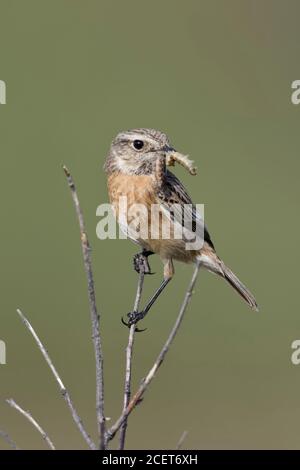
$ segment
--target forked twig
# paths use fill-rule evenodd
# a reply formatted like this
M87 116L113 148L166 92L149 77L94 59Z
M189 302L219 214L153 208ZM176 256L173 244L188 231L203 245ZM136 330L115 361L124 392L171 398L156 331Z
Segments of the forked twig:
M29 330L37 344L37 345L45 359L53 374L63 396L71 412L73 419L82 435L90 448L93 450L97 450L97 447L85 429L81 419L78 414L71 399L70 395L60 377L55 367L52 362L46 349L28 320L19 308L16 310L27 329ZM13 404L9 403L11 406Z
M14 450L20 450L16 443L14 441L7 432L4 431L0 429L0 437Z
M124 411L114 424L107 432L107 442L112 439L128 417L142 397L147 388L153 379L158 369L162 363L178 331L191 298L200 267L199 261L197 261L195 269L184 299L179 312L178 316L166 342L151 369Z
M27 420L38 430L38 431L42 436L45 441L51 450L55 450L55 447L48 435L28 411L26 411L19 406L13 399L7 399L6 401L11 407L15 409L28 419Z
M100 445L96 445L86 430L75 408L70 396L55 367L51 360L47 351L30 323L20 309L16 311L36 342L49 367L70 410L74 421L91 450L106 449L109 442L121 428L120 436L119 449L124 450L128 417L140 401L163 361L179 329L191 298L201 264L197 263L178 315L173 327L154 364L131 399L131 391L132 359L135 333L137 329L135 324L131 324L126 352L126 363L123 408L121 415L113 425L106 432L106 421L104 413L104 390L102 345L100 333L100 317L97 310L89 242L85 228L82 212L73 179L68 169L63 167L70 188L79 224L82 251L87 279L89 304L92 324L92 335L94 347L96 366L96 411ZM28 411L21 408L12 398L6 402L27 418L40 433L49 447L54 451L55 447L49 437ZM134 307L134 311L138 311L142 293L145 271L141 266ZM18 448L9 435L0 430L0 436L14 449ZM187 433L184 432L176 448L180 448ZM178 158L173 160L183 164Z
M100 316L97 311L96 300L92 267L90 252L91 251L84 222L83 215L76 189L72 176L66 166L62 166L67 179L71 192L79 224L80 232L80 236L85 270L87 278L88 288L88 295L92 326L92 335L94 347L96 367L96 405L97 423L100 441L100 449L105 449L106 445L105 441L106 429L106 422L104 412L104 387L102 343L100 333Z
M123 411L124 413L130 401L131 395L131 386L132 364L132 359L134 340L136 325L132 324L130 328L129 335L128 344L126 350L126 366L125 375L124 396ZM138 311L142 294L143 287L144 281L144 268L140 265L140 270L135 301L133 311ZM123 423L120 431L119 450L123 450L125 445L126 432L127 428L127 417Z

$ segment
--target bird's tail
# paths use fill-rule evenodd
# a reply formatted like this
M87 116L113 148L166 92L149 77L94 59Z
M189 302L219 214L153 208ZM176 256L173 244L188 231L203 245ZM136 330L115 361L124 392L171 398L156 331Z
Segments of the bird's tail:
M258 311L258 306L255 298L253 294L249 290L238 278L225 264L215 253L209 253L211 254L200 255L198 259L201 263L205 267L210 271L215 273L222 277L237 291L240 296L244 299L251 309Z
M255 298L251 292L249 290L238 278L221 260L222 271L223 271L222 275L227 282L234 288L247 303L252 309L258 311L258 306Z

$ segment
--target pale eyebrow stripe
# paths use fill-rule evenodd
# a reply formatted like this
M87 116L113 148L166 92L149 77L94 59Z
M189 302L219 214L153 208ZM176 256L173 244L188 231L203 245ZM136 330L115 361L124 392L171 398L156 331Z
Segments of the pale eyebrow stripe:
M155 139L149 138L150 137L142 134L124 133L123 135L122 133L118 140L119 142L123 142L128 140L132 141L137 140L142 140L149 143L150 144L154 144L158 142Z

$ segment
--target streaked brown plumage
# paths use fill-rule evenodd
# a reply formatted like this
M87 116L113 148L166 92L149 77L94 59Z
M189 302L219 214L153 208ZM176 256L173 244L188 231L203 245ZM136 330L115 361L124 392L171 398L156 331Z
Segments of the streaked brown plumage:
M174 274L173 260L189 263L199 260L203 267L225 279L242 297L252 309L258 310L255 298L251 293L217 255L211 239L206 227L204 227L204 242L202 248L198 250L187 250L185 241L181 239L176 239L172 236L168 239L163 239L159 230L159 239L151 238L150 226L152 221L151 216L151 205L159 204L162 209L162 218L171 219L175 222L181 223L181 215L172 212L172 218L170 212L170 207L174 205L191 205L192 201L186 190L177 177L166 168L166 156L176 151L170 146L169 138L163 133L152 129L135 129L119 133L112 143L109 154L104 167L108 176L108 190L111 203L115 209L118 219L118 202L120 196L127 196L128 209L135 204L144 204L147 208L147 219L144 223L148 224L149 230L147 238L137 237L132 240L139 244L145 252L153 252L160 256L164 265L164 287ZM200 218L198 213L193 208L190 215L194 222ZM130 323L134 323L145 315L135 315ZM177 160L182 160L180 153ZM173 158L167 159L173 163ZM126 222L130 223L130 217ZM186 169L190 166L188 162Z

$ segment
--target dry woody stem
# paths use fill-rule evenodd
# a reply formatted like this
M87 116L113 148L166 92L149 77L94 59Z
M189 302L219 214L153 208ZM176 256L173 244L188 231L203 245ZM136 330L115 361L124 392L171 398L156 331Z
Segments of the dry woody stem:
M128 343L126 350L126 364L125 377L124 394L123 413L125 412L127 407L129 404L131 396L131 386L132 364L133 348L134 342L134 338L136 327L135 323L130 327ZM141 265L139 276L137 289L136 296L134 304L133 311L138 311L141 299L144 281L144 270ZM121 426L119 446L119 450L123 450L125 445L126 432L127 428L127 417Z
M63 166L64 171L70 188L79 224L81 244L88 287L88 295L91 319L92 323L92 335L94 347L96 370L96 405L97 423L100 442L100 449L105 449L106 421L104 411L104 388L103 365L103 360L102 343L100 333L100 316L97 311L95 291L91 257L91 251L84 222L83 215L76 189L72 176L66 166Z
M180 438L177 444L176 448L177 450L181 449L184 442L188 434L188 432L189 431L185 430L180 437Z
M107 441L112 439L141 399L144 393L153 379L158 369L162 363L178 331L184 317L188 305L191 299L201 264L197 262L193 275L186 293L178 315L174 325L170 333L166 342L151 369L124 411L111 428L107 432Z
M19 308L17 312L26 327L32 335L37 344L37 345L45 359L53 374L61 392L71 412L72 417L78 428L83 437L88 445L92 450L96 450L97 448L95 444L86 430L75 408L72 400L69 393L66 388L55 367L46 349L35 331L28 320Z
M0 437L14 450L20 450L20 449L15 442L10 436L8 433L0 429Z
M12 399L7 399L6 401L11 407L15 409L27 419L37 430L42 436L48 446L51 450L55 450L55 447L48 435L39 424L32 416L28 411L26 411L22 408Z

